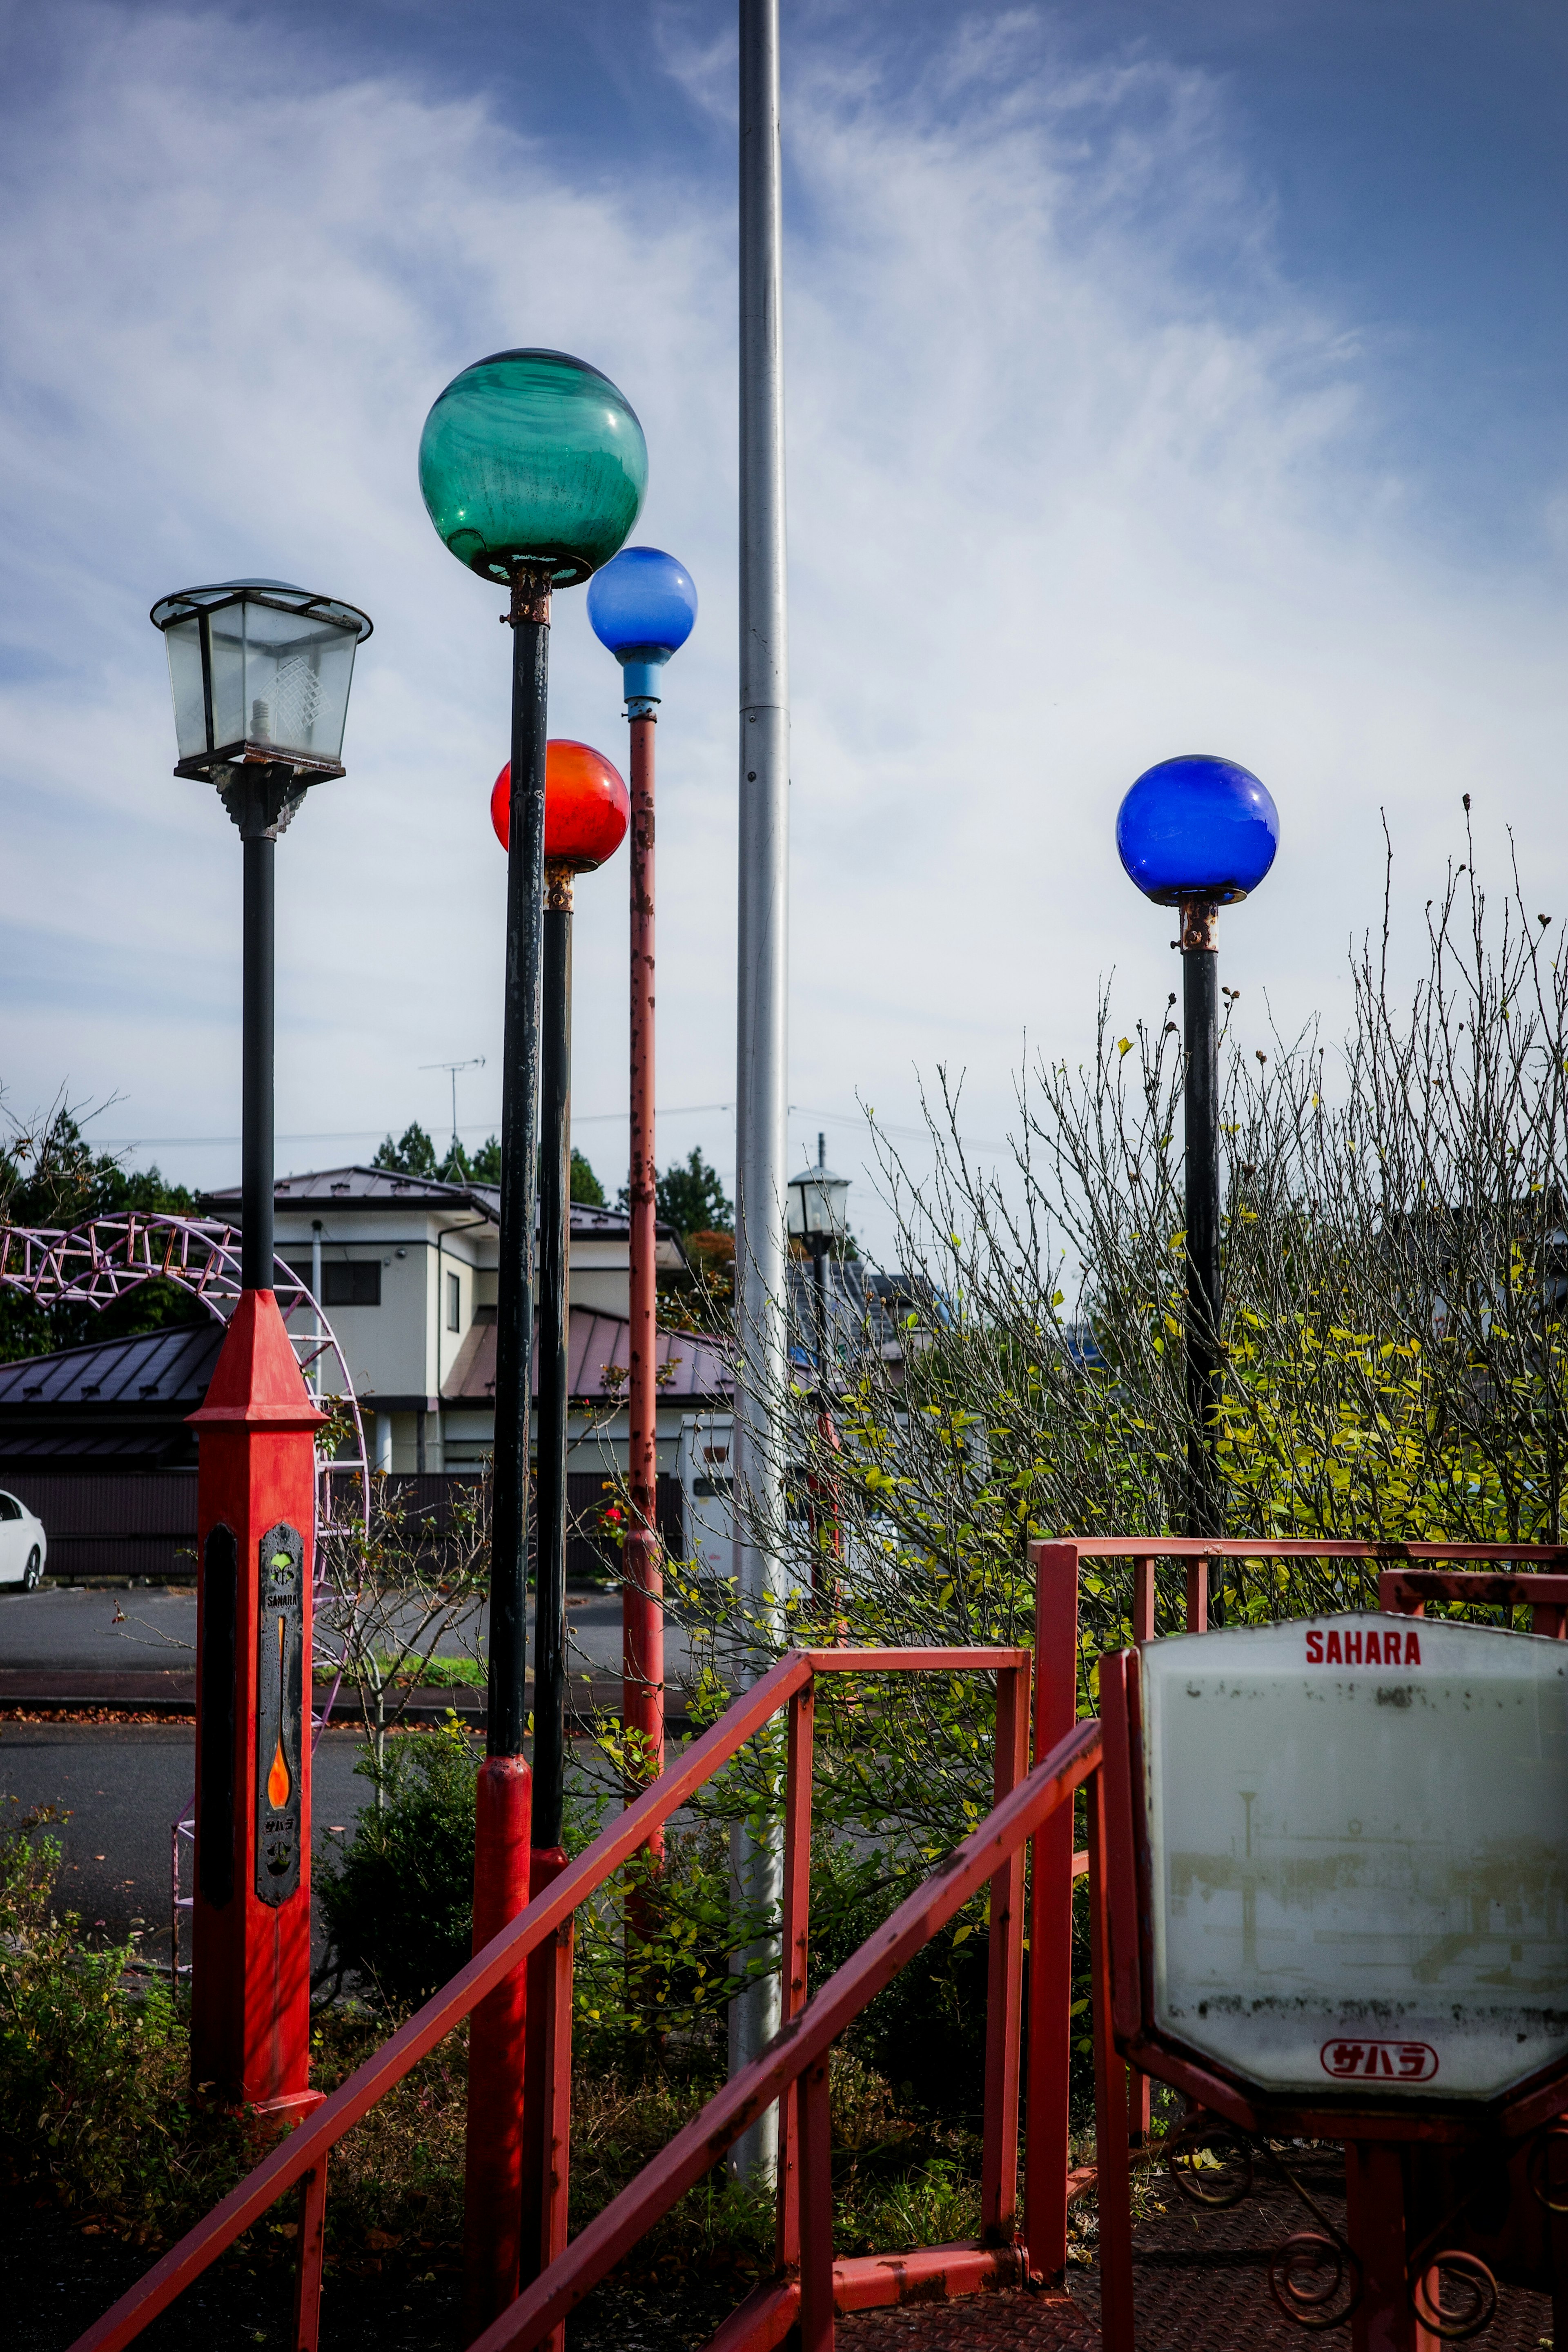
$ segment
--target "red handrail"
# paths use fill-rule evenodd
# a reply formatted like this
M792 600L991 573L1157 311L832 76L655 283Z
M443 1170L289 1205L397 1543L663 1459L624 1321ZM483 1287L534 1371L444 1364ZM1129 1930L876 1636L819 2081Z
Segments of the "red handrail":
M1089 1720L1060 1742L832 1977L749 2067L731 2080L472 2346L469 2352L532 2352L665 2211L719 2161L752 2122L822 2061L847 2025L918 1952L1100 1766L1101 1748L1100 1725ZM803 2341L810 2338L812 2300L824 2290L820 2242L801 2277ZM807 2170L820 2169L823 2158L807 2123L802 2134Z
M327 2158L331 2147L515 1969L571 1920L577 1907L647 1842L651 1834L788 1702L810 1685L816 1675L901 1671L1026 1671L1031 1653L1017 1648L956 1648L791 1651L749 1689L538 1896L354 2073L79 2338L71 2352L119 2352L293 2185L308 2179L308 2210L301 2233L301 2282L310 2245L319 2246Z

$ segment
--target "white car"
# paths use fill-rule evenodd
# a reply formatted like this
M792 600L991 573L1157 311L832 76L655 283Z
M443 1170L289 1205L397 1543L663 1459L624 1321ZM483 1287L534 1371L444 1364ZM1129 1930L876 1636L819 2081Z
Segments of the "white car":
M26 1591L37 1591L43 1575L47 1554L47 1538L41 1520L14 1496L0 1490L0 1583L19 1583Z

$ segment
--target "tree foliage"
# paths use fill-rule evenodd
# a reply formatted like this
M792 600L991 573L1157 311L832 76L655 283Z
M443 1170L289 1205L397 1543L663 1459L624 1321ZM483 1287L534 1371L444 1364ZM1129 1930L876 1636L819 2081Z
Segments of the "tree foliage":
M18 1127L0 1154L0 1223L46 1228L76 1227L97 1218L131 1213L193 1215L197 1205L187 1188L167 1182L155 1164L145 1171L129 1171L113 1154L96 1150L81 1131L78 1117L62 1100L24 1128ZM7 1361L104 1339L113 1339L206 1320L205 1310L174 1285L153 1280L124 1295L102 1310L64 1303L44 1306L16 1290L0 1290L0 1360Z
M1232 997L1222 1045L1222 1394L1214 1427L1231 1536L1559 1541L1568 1465L1568 975L1555 927L1513 894L1489 908L1468 856L1423 915L1425 971L1403 994L1391 980L1390 923L1352 959L1349 1030L1334 1048L1315 1031L1244 1049ZM963 1140L959 1087L940 1074L928 1111L931 1174L915 1173L885 1136L877 1141L907 1306L897 1351L868 1309L863 1345L843 1348L825 1412L808 1370L770 1397L785 1475L740 1504L776 1585L761 1609L731 1599L710 1618L714 1665L801 1642L1027 1644L1034 1634L1030 1542L1055 1536L1171 1533L1184 1527L1191 1421L1184 1371L1184 1244L1181 1044L1168 1004L1120 1035L1103 999L1093 1051L1079 1065L1042 1060L1020 1077L1015 1142L1002 1165L980 1166ZM881 1844L896 1874L941 1852L989 1802L990 1708L966 1676L915 1675L858 1689L836 1675L817 1704L817 1785L825 1819ZM1231 1622L1376 1604L1373 1572L1310 1557L1231 1564L1221 1603ZM1082 1704L1091 1706L1093 1661L1131 1634L1131 1564L1104 1561L1083 1577ZM1159 1572L1160 1629L1181 1624L1182 1576ZM773 1767L759 1748L752 1802L763 1807Z
M683 1238L697 1233L729 1234L733 1230L733 1209L718 1172L706 1160L700 1146L692 1149L685 1161L675 1161L655 1179L657 1218ZM628 1188L621 1187L616 1204L624 1212L630 1207Z

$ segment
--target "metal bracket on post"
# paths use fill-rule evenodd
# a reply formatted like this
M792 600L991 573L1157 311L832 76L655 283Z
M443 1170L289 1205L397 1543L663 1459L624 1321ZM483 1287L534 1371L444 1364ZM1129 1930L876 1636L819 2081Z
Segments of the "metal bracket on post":
M226 811L245 840L275 840L283 833L298 812L313 778L286 762L265 762L217 768L213 772L213 781Z

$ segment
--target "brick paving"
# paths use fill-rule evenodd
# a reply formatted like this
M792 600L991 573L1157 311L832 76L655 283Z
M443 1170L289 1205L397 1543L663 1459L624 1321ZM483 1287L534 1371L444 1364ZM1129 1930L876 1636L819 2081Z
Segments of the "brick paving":
M1268 2254L1289 2234L1316 2227L1310 2216L1282 2185L1261 2180L1243 2204L1227 2211L1199 2211L1163 2181L1155 2181L1134 2236L1134 2294L1139 2352L1301 2352L1311 2343L1349 2347L1348 2323L1311 2336L1278 2309L1268 2285ZM1093 2263L1069 2267L1068 2297L1011 2293L856 2315L837 2323L842 2352L1092 2352L1098 2345L1099 2273ZM1481 2336L1469 2339L1479 2352L1539 2352L1552 2342L1550 2298L1504 2287L1496 2320ZM1342 2197L1336 2193L1336 2165L1326 2158L1302 2168L1308 2186L1338 2227L1343 2224Z

